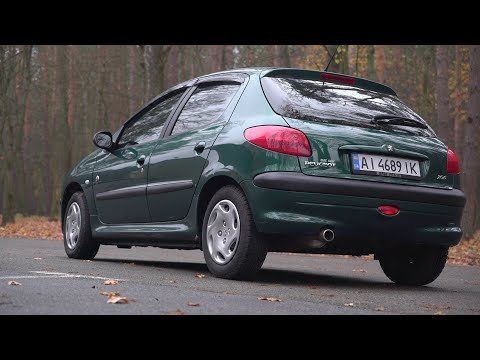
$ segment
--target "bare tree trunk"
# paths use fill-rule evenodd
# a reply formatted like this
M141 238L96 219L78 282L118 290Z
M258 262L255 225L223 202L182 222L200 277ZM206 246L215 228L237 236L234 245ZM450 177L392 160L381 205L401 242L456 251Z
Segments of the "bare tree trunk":
M385 82L385 56L384 45L375 45L374 50L375 55L376 73L376 78L378 82L383 83Z
M216 72L220 71L223 67L222 61L223 59L223 45L210 45L209 47L211 58L211 72Z
M274 48L275 57L274 60L274 66L281 67L290 67L290 60L288 48L288 45L275 45Z
M461 46L457 45L455 53L455 101L454 108L455 106L454 127L454 141L453 145L456 155L461 159L463 154L462 153L462 141L463 137L462 118L462 76L461 72L462 68L461 49Z
M222 69L231 69L234 67L233 50L233 46L231 45L224 45L223 48L223 65Z
M24 176L23 169L22 146L22 142L24 131L26 101L30 90L31 78L31 66L32 50L33 46L28 45L18 47L14 46L2 47L2 51L0 54L2 62L1 75L6 78L2 80L0 96L2 97L4 109L3 119L6 132L4 137L5 141L5 168L3 188L3 209L2 226L15 221L15 214L19 204L16 200L16 187L21 184L15 178Z
M349 52L348 49L348 45L342 45L339 49L339 55L340 63L339 61L340 69L340 73L345 74L349 74L349 60L348 56Z
M149 98L156 96L160 93L165 90L164 79L165 72L165 68L167 61L168 55L172 45L151 45L152 52L151 57L151 84L150 89Z
M76 90L77 86L76 81L76 61L78 50L76 45L69 45L67 48L67 62L68 66L67 79L67 120L65 126L65 138L66 142L65 157L66 155L65 164L66 170L72 165L72 154L76 140L71 135L74 126L76 105Z
M377 79L376 78L375 75L375 47L372 45L368 45L368 51L367 55L368 63L368 79L373 80Z
M453 145L452 129L453 131L453 124L450 119L448 101L449 96L448 83L448 50L446 46L438 45L436 49L436 68L437 74L436 91L437 113L437 124L436 131L439 138L449 146Z
M136 109L138 105L137 104L138 99L137 74L137 70L136 66L137 62L137 46L129 46L128 62L129 76L129 85L128 83L129 91L129 114L132 115Z
M479 155L480 155L480 45L472 45L470 53L470 68L471 72L469 86L469 99L467 111L467 118L465 124L464 135L464 155L462 163L464 184L463 185L467 200L464 211L462 225L465 238L471 238L476 228L476 223L478 208L478 198L477 194L479 185L480 167Z
M179 45L173 45L168 55L167 65L166 70L166 86L167 88L171 87L175 85L179 82Z

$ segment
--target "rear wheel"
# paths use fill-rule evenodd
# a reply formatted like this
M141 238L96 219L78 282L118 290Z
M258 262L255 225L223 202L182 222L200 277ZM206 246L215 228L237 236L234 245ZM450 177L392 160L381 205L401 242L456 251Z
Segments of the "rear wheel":
M91 237L90 216L87 202L84 193L79 191L73 194L68 203L66 209L63 228L64 232L64 245L67 256L71 258L89 260L94 258L98 251L100 244Z
M244 194L238 187L230 185L219 189L210 201L204 217L202 231L202 247L207 266L211 273L217 277L229 279L242 279L251 277L261 268L267 253L267 247L262 238L257 234L248 203Z
M432 247L420 247L383 254L379 259L382 269L387 277L394 282L401 285L409 285L420 286L428 284L434 281L440 274L445 266L448 255L448 248Z

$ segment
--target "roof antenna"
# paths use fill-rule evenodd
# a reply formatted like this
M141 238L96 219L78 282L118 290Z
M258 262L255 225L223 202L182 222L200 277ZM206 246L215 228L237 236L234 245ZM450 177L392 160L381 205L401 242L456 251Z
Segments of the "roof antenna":
M324 71L325 72L327 72L330 65L337 52L340 45L337 45L337 46L334 53L333 54L330 59Z

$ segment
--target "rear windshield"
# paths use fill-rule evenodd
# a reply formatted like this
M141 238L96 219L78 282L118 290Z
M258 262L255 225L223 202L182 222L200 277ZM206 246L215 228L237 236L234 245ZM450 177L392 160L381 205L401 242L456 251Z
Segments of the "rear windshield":
M401 101L397 97L360 88L346 85L320 81L292 78L263 77L261 81L264 92L273 110L280 115L291 118L302 120L341 124L353 126L372 128L379 128L383 130L396 131L425 136L436 136L431 128L424 129L400 125L384 125L372 124L371 120L377 115L391 115L410 118L426 124L423 119Z

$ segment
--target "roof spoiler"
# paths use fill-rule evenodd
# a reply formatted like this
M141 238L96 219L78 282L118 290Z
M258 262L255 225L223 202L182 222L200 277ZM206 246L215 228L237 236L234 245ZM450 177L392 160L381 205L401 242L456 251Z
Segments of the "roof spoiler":
M330 82L353 86L368 90L379 92L389 95L398 96L394 90L387 86L376 82L365 79L337 73L309 70L283 68L279 69L273 69L262 72L261 77L295 78L309 80Z

